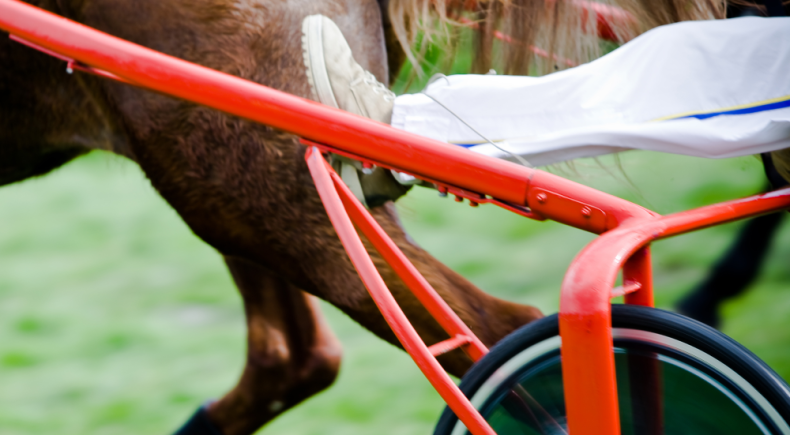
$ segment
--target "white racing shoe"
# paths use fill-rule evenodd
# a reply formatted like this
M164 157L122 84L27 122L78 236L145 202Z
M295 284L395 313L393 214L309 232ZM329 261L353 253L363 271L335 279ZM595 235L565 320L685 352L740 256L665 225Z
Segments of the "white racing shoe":
M384 123L390 124L395 96L385 85L377 81L373 74L363 69L354 59L350 48L341 31L333 21L323 15L312 15L304 19L302 27L303 35L302 41L304 58L308 79L315 98L322 103Z
M333 21L323 15L313 15L305 18L302 25L302 47L307 76L314 98L323 104L363 116L386 124L390 123L396 95L377 80L373 74L363 69L354 59L350 48L341 31ZM368 174L362 173L360 162L355 162L335 156L332 163L343 179L361 202L369 207L374 207L382 204L388 200L394 200L406 193L409 188L395 181L392 174L382 168L376 168Z

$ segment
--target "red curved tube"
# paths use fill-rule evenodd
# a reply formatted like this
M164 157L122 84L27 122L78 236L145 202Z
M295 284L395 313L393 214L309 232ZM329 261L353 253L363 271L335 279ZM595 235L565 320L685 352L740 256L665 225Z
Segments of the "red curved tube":
M563 377L570 433L575 435L620 434L611 326L611 294L618 272L633 255L644 251L650 242L710 226L790 208L790 187L778 191L660 217L625 221L623 225L597 238L579 253L571 265L562 284L560 310L560 330L562 341ZM642 290L631 293L636 297Z

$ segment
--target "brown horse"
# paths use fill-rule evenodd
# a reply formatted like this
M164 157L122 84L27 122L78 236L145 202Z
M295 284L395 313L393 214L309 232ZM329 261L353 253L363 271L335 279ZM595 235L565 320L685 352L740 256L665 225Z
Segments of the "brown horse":
M340 361L340 345L322 319L313 296L327 300L374 333L393 344L399 345L364 288L337 238L315 190L304 161L304 148L293 135L171 98L83 74L66 75L63 63L4 38L0 38L0 181L2 185L41 175L92 149L106 149L136 161L159 192L199 237L221 252L243 297L248 327L248 360L238 385L205 411L214 431L227 435L250 434L279 414L333 383ZM345 33L357 60L383 83L405 57L397 41L408 43L419 31L415 23L431 28L429 20L418 20L424 10L443 20L447 10L466 2L415 0L188 0L32 0L28 3L144 46L303 97L310 95L301 56L301 20L309 14L323 14L333 19ZM503 301L487 295L410 241L399 224L391 203L372 210L378 221L421 272L486 345L492 345L514 329L542 316L538 309ZM559 29L556 21L539 19L545 10L558 11L563 1L485 1L477 5L479 18L495 23L502 17L512 17L507 27L525 44L542 35L535 30L514 25L525 16L536 27L545 22ZM369 249L384 279L427 345L448 338L378 255ZM683 0L628 0L635 12L656 11L646 26L687 18ZM440 357L441 364L451 373L460 377L472 363L460 350ZM478 69L490 63L492 25L481 26ZM527 61L514 51L506 61L512 72L523 72ZM716 6L704 1L706 16L715 15ZM550 38L553 50L564 46ZM574 22L569 27L582 28L584 23ZM386 11L394 12L391 26Z
M340 345L322 319L311 294L331 302L368 329L395 345L397 341L363 287L331 226L305 166L304 149L292 135L174 99L78 73L66 75L63 63L4 38L0 41L0 185L45 173L92 149L110 150L137 162L160 193L198 236L222 253L244 300L248 329L248 361L238 385L208 409L209 418L224 435L249 434L280 413L333 383L340 363ZM333 18L346 32L359 61L383 82L389 76L380 8L376 1L164 0L40 0L35 5L135 43L303 97L310 95L301 56L301 21L306 15L320 13ZM538 310L489 297L408 240L391 206L376 208L375 216L415 265L485 343L491 345L517 327L542 316ZM375 252L373 256L390 288L428 345L448 338ZM441 358L446 369L460 377L472 363L463 353L456 352Z

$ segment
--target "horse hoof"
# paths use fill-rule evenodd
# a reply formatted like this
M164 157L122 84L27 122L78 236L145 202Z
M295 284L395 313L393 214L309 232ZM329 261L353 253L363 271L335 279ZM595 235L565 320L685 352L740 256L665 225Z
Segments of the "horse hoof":
M172 435L223 435L221 431L214 424L209 418L207 412L208 403L199 408L184 425Z

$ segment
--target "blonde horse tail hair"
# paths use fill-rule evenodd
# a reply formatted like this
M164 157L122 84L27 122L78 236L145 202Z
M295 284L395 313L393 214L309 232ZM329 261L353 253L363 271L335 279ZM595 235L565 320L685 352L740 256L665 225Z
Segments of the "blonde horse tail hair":
M680 21L705 20L725 18L727 1L725 0L620 0L618 6L634 15L639 23L642 31L648 30L654 27Z
M643 32L657 26L679 21L725 18L727 0L390 0L389 13L395 35L417 71L421 71L425 53L432 44L446 48L444 54L445 67L451 64L460 46L459 38L472 32L474 40L472 44L473 56L471 73L484 73L493 68L505 74L543 74L593 60L608 49L597 36L600 14L610 14L608 21L610 38L618 42L625 42Z

